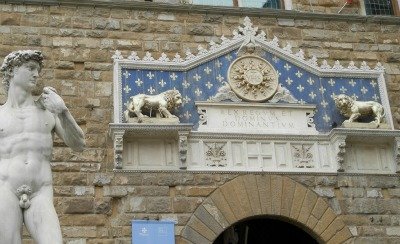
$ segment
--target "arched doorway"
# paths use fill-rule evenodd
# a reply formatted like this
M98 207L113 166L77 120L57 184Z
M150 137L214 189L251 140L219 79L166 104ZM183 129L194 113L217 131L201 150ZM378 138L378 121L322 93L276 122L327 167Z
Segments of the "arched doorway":
M209 195L195 211L182 231L180 236L183 243L205 244L209 243L211 244L229 227L241 222L260 216L273 216L273 218L299 226L314 237L314 239L321 243L345 243L353 237L349 229L342 220L341 216L338 216L323 198L317 195L314 191L286 176L262 174L250 174L246 175L241 175L219 187L213 193Z
M311 235L294 223L291 223L287 220L270 216L259 216L243 220L231 226L221 233L213 243L214 244L254 244L277 243L286 243L309 244L318 244L319 242Z

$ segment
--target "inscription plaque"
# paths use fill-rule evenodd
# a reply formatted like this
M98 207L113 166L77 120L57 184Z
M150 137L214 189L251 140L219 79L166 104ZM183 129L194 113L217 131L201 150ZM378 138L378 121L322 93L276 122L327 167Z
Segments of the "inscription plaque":
M202 113L203 119L199 124L198 131L211 132L259 133L274 134L317 134L312 117L314 113L315 105L281 104L249 104L196 102L198 109Z

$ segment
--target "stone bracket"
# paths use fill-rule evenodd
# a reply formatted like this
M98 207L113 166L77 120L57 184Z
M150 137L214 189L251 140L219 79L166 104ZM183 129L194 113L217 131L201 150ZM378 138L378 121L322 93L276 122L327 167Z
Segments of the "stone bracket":
M395 140L394 147L396 168L396 173L400 173L400 137L395 137L394 142Z
M346 136L344 135L335 135L332 140L333 151L335 156L335 160L337 164L337 171L340 172L344 172L344 163L345 159L344 159L346 151Z
M188 143L188 139L189 131L179 131L178 133L179 137L178 142L179 151L180 169L185 170L187 169L187 159Z
M178 149L176 150L179 154L179 169L186 169L187 165L186 161L188 148L188 143L187 143L189 134L194 124L148 124L112 123L109 125L110 129L109 133L113 140L114 144L114 169L123 169L125 168L123 156L124 148L124 142L134 139L140 144L140 139L143 138L168 139L178 140Z
M331 143L337 165L337 172L345 172L345 164L350 162L345 162L347 158L351 156L351 152L347 150L353 146L359 145L363 145L369 148L372 146L383 149L387 145L393 145L393 150L391 153L394 157L394 165L391 161L391 167L396 173L400 173L400 136L399 131L394 130L376 129L358 129L354 128L350 129L346 128L337 128L332 130L330 136Z
M119 131L115 131L112 135L114 144L114 168L117 169L122 169L123 165L123 155L122 157L123 151L123 143L125 131L121 130L117 130Z

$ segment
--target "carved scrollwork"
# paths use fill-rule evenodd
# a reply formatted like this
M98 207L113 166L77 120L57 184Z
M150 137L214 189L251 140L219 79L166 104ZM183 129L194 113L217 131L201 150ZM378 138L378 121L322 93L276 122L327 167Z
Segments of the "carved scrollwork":
M199 115L199 125L207 125L207 110L205 109L200 109L200 107L197 111Z
M180 165L180 169L187 169L187 160L188 142L188 132L180 132L179 135L179 155Z
M219 102L223 101L228 100L235 102L240 102L242 101L232 90L228 83L224 82L223 81L223 86L221 86L218 90L217 94L209 99L209 101L215 102Z
M344 166L345 157L346 149L346 136L337 136L339 137L335 138L334 147L334 151L336 156L337 170L339 172L343 172L345 171Z
M114 168L117 169L122 169L123 163L123 155L122 157L123 149L123 141L124 131L114 132Z
M400 137L397 137L396 136L394 145L395 155L396 169L396 173L400 173Z
M226 151L225 150L226 143L211 143L209 144L205 143L207 149L205 153L207 166L216 167L226 167L227 165Z
M295 163L295 167L298 168L314 168L314 157L312 151L312 145L300 145L298 146L292 145L292 150L293 162Z
M312 112L306 112L307 122L307 126L313 128L315 128L314 119L315 112L314 114L314 112L310 113Z

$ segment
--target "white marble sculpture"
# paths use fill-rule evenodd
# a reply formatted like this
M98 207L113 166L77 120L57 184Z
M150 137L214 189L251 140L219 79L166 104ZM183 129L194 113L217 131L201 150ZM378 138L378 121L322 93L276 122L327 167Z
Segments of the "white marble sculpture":
M54 131L70 147L77 151L82 151L85 145L84 135L67 108L62 98L50 87L45 87L38 100L31 94L37 85L37 79L42 66L43 55L40 51L25 50L12 52L5 59L0 69L3 74L3 81L8 94L6 103L0 107L0 214L1 218L0 225L0 244L21 244L22 225L24 224L37 244L62 244L62 236L58 218L53 203L53 197L52 178L50 162L52 153Z
M344 94L338 95L333 97L336 107L339 109L340 113L346 117L349 117L349 119L344 121L344 123L353 123L357 121L357 119L363 116L368 116L370 115L374 117L374 119L371 123L375 124L377 128L383 122L384 118L384 110L383 106L379 103L374 101L356 101L351 97Z
M166 119L172 119L172 122L179 122L178 117L170 113L182 105L182 97L179 91L175 90L169 90L156 95L139 94L131 97L124 114L126 122L135 122L142 123L144 118L158 117L157 118L163 117L165 119L157 119L157 121L161 122ZM136 117L138 118L135 121L130 118ZM151 120L146 120L146 122L151 122Z

